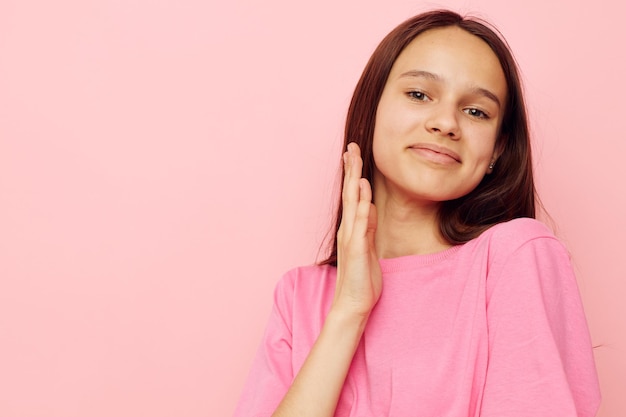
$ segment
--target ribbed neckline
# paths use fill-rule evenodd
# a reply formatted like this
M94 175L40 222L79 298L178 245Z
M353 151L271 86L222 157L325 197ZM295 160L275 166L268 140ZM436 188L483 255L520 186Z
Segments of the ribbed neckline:
M460 244L436 253L420 255L410 255L393 258L380 259L379 263L381 267L381 272L386 273L404 271L435 264L447 259L457 253L465 244Z

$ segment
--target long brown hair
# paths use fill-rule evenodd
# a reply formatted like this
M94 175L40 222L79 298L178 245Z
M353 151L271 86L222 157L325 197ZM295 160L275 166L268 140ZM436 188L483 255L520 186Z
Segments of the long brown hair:
M485 176L474 190L459 199L442 202L439 212L439 226L442 236L451 244L462 244L474 238L493 225L520 217L535 217L535 205L536 199L532 168L531 151L526 111L520 79L515 61L505 40L487 23L475 18L465 18L454 12L446 10L435 10L418 15L402 23L386 36L374 52L366 66L356 87L348 110L344 138L344 151L350 141L357 143L361 149L363 161L363 175L373 187L374 161L372 148L375 121L378 104L393 64L405 47L414 39L427 30L451 26L456 26L478 37L488 44L498 58L507 82L507 101L501 127L495 146L502 151L492 173ZM329 256L321 264L337 265L337 233L342 217L342 203L340 194L333 228L331 232L332 239Z

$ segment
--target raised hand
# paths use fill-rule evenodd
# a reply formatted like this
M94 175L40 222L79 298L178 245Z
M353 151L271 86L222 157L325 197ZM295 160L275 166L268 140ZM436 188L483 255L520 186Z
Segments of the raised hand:
M363 163L358 145L351 142L343 156L344 166L344 174L342 198L343 206L342 219L337 236L337 281L333 309L337 311L367 317L379 299L382 289L381 273L375 246L375 234L377 223L376 207L372 203L372 193L371 186L367 179L361 178Z
M337 237L338 242L337 279L335 295L332 308L327 316L319 336L285 396L274 413L272 417L330 417L334 415L339 397L354 354L357 349L371 311L380 297L382 286L381 273L375 247L375 234L377 222L376 209L372 203L372 192L369 182L362 178L362 162L359 147L352 142L344 156L345 171L342 198L343 205L342 220Z

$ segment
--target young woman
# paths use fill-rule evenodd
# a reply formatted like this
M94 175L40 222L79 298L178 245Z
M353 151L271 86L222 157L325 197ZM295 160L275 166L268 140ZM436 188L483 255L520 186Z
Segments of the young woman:
M600 396L587 325L567 251L545 226L535 220L535 196L525 107L515 62L503 40L485 24L447 11L434 11L411 18L392 31L375 50L356 88L346 119L344 177L331 256L319 265L291 270L277 285L272 315L235 416L399 416L495 416L594 416L597 410Z

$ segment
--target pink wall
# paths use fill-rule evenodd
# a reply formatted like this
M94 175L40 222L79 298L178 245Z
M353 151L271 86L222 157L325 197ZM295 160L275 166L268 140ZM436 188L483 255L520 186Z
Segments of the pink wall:
M435 5L480 12L506 34L524 71L536 139L539 186L544 201L574 257L594 342L604 396L600 417L626 416L626 306L626 268L621 260L626 243L624 98L626 94L623 8L617 1L509 2L498 0L451 0L441 3L406 1L322 0L306 4L287 0L212 2L197 0L56 0L5 0L0 3L0 413L3 417L154 416L228 416L232 411L268 314L274 282L290 267L313 261L325 228L346 105L362 66L381 37L404 18Z

